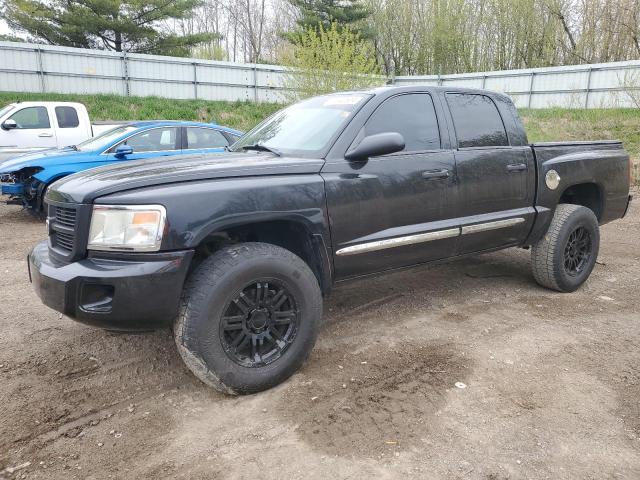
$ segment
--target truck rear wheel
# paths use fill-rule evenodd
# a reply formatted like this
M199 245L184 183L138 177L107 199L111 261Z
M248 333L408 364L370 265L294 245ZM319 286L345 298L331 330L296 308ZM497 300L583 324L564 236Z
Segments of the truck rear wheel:
M560 204L557 208L548 230L544 237L535 244L532 249L532 267L535 280L542 286L562 292L571 292L576 290L587 280L595 265L599 249L599 228L597 219L593 211L583 206L568 204Z
M174 335L179 353L190 370L203 382L227 394L246 394L265 390L282 382L298 370L307 358L315 343L322 315L322 298L317 279L307 264L300 258L289 251L273 245L261 243L244 243L223 248L204 260L189 277L184 289L181 310L174 324Z

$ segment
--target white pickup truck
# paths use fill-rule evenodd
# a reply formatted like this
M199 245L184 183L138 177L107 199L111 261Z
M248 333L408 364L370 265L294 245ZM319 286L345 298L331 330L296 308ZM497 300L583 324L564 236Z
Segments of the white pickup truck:
M0 109L0 162L8 158L40 149L59 148L76 144L116 126L119 122L108 122L91 124L88 113L85 106L79 103L59 102L19 102L7 105Z

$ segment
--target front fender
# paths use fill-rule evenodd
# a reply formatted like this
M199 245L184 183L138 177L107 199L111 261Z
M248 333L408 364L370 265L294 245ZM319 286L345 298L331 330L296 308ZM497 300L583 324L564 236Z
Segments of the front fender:
M205 238L213 232L251 223L278 220L288 220L301 223L313 234L322 234L329 244L329 230L323 179L317 174L280 175L226 178L158 185L108 195L96 199L94 203L117 204L162 204L167 210L168 231L163 240L162 248L173 250L194 248Z
M167 212L167 229L162 244L162 250L194 249L206 238L213 233L227 230L234 227L266 222L281 221L291 222L301 226L310 234L312 241L321 246L322 262L327 263L326 270L332 269L331 242L323 179L317 174L300 174L296 175L272 175L214 179L153 186L108 195L94 200L99 204L162 204Z

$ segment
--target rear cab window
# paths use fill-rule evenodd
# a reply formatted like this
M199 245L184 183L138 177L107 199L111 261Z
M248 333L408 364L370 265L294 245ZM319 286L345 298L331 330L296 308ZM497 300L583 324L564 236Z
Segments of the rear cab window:
M446 97L453 121L458 144L458 148L509 146L509 142L504 124L497 107L491 98L487 95L471 93L447 93Z
M66 106L59 106L55 108L56 120L59 128L63 129L68 128L77 128L80 124L77 112L74 107Z
M365 132L366 136L389 132L396 132L402 135L405 141L405 148L402 152L415 152L441 149L441 141L437 118L433 101L430 94L424 93L409 93L395 96L384 101L375 111L368 120L365 126Z

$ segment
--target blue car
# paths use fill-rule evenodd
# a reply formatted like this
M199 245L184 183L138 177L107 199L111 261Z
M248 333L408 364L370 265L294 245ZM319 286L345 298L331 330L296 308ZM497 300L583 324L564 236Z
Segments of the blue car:
M194 153L222 152L242 135L240 131L213 124L178 121L140 121L124 124L75 146L24 155L0 163L0 174L1 194L10 196L9 202L26 206L37 212L42 211L42 200L47 187L55 181L65 176L96 167L126 161Z

